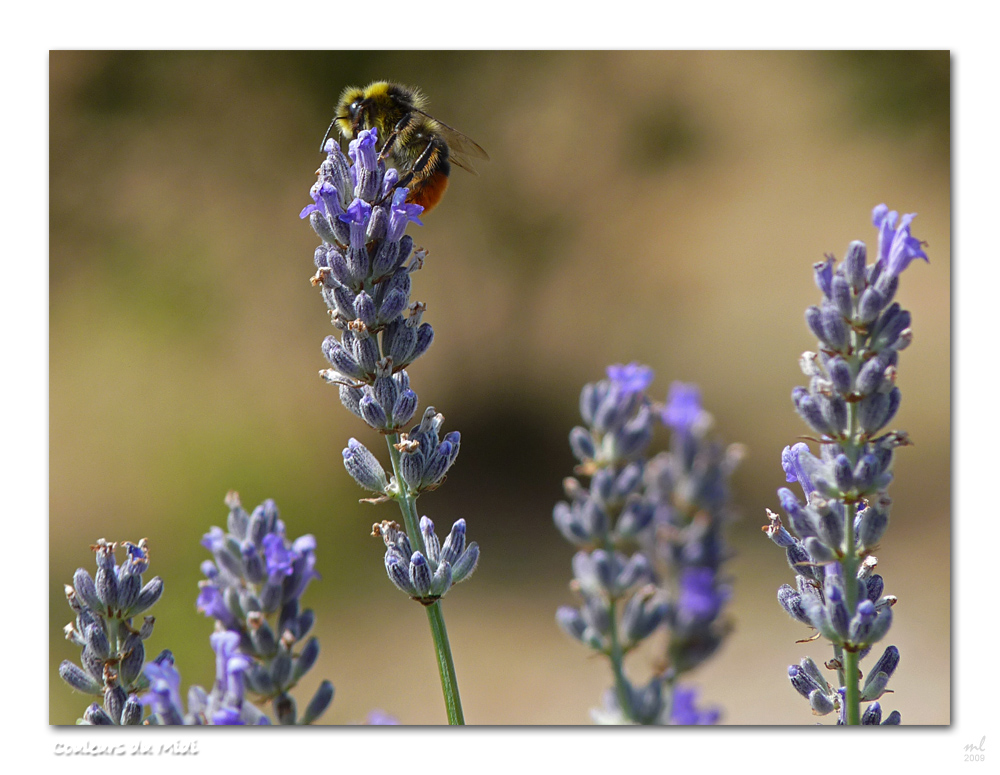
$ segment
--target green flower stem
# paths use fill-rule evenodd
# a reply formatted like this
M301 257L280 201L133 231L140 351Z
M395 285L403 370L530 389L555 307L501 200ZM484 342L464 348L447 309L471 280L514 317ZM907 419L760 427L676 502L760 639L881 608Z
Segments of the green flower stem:
M611 643L608 655L613 671L618 702L622 712L629 721L634 721L631 716L631 704L624 674L623 662L624 657L618 637L616 614L616 601L612 598L609 602L609 617L611 622L610 635Z
M630 695L624 673L624 653L618 635L617 612L617 600L612 597L609 601L610 637L610 648L607 654L611 663L619 706L624 716L630 721L635 721L632 717ZM609 535L604 540L604 550L613 557L615 547ZM613 513L609 515L616 522L620 514L620 509L612 509Z
M455 668L440 600L426 607L427 614L437 657L447 715L450 725L465 725ZM407 535L413 547L426 556L426 550L420 530L415 503L416 495L410 492L401 474L400 454L395 445L399 443L399 434L391 434L386 437L395 478L399 489L395 498L402 514Z
M840 686L845 686L844 675L844 655L842 647L840 645L834 644L833 648L834 650L835 662L838 666L836 670L839 683Z
M846 608L852 617L857 613L857 586L858 556L855 549L854 518L856 507L854 503L846 503L845 516L846 527L845 532L845 539L847 550L842 565L844 579ZM859 677L859 655L857 651L844 648L844 670L845 702L846 706L845 723L849 725L861 725L860 706Z
M454 664L440 600L426 607L428 619L435 645L445 704L450 725L464 725L465 723Z
M844 555L841 566L843 575L846 608L851 618L857 614L858 597L857 592L857 575L860 563L856 546L854 526L856 503L845 498L844 502L845 508L844 516L845 524ZM843 672L842 681L845 688L845 722L848 726L861 724L859 681L858 672L859 656L857 651L844 648L843 653ZM857 463L864 445L859 436L857 403L847 402L849 439L844 449L852 465ZM863 338L854 329L851 334L851 353L856 363L860 361L859 353Z
M664 723L670 724L673 716L676 695L677 675L672 669L664 683L666 690L666 696L664 708L664 717L668 720Z
M396 446L399 442L399 434L394 433L386 436L394 475L398 488L398 492L394 497L397 501L403 517L406 532L412 546L426 556L426 550L420 530L415 506L416 496L410 493L401 473L401 455Z

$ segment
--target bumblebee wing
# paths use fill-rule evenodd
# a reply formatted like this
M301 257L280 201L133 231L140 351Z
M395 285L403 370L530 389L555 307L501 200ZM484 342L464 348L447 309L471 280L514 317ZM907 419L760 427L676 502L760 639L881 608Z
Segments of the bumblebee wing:
M459 153L449 144L450 148L449 161L456 166L474 175L478 175L477 171L469 160L465 158Z
M490 160L488 153L472 139L437 119L423 112L417 110L435 123L448 144L450 161L459 167L473 174L478 174L473 165L471 159L480 159L486 161Z
M457 133L445 132L449 148L449 159L455 165L473 174L478 174L469 157L480 159L488 162L489 156L479 145L466 136Z

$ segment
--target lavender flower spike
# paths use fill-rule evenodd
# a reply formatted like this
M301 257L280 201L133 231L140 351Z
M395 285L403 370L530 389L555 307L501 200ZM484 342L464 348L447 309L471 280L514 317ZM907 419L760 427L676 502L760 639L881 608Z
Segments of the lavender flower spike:
M911 315L892 300L898 289L900 275L916 257L929 261L922 244L909 232L915 214L904 215L896 227L898 214L883 204L873 209L872 220L880 234L875 264L868 265L865 243L852 242L843 261L835 269L832 257L814 266L816 280L823 295L820 305L808 308L805 322L820 342L816 353L805 353L799 361L810 385L793 390L794 408L818 436L819 456L804 442L785 448L780 458L787 482L800 484L803 501L787 487L777 492L790 529L771 511L765 531L783 550L796 576L796 586L783 585L778 594L779 603L794 620L808 625L832 643L837 681L831 684L810 659L788 669L792 686L809 701L813 714L824 715L838 710L838 724L879 724L882 708L873 701L882 695L900 657L897 649L891 645L858 688L859 663L890 630L894 597L883 595L884 581L874 570L878 561L871 553L888 528L891 501L887 493L895 449L909 443L905 433L884 430L899 408L902 393L895 384L900 352L912 343ZM873 703L862 713L861 702ZM890 716L898 724L899 714Z
M117 544L100 539L92 547L96 556L97 571L93 577L82 567L75 572L73 585L65 587L66 599L76 615L75 620L64 628L66 638L82 648L79 666L65 659L59 667L60 676L74 689L103 698L103 705L93 703L84 713L80 723L106 725L138 725L142 723L142 709L137 694L147 688L148 681L143 674L145 654L143 642L152 634L154 618L147 615L140 626L133 625L133 617L143 613L160 598L164 585L158 576L143 584L142 574L149 568L148 544L144 538L136 544L124 542L125 556L120 566L116 562Z
M727 631L721 613L730 591L718 568L728 554L722 542L722 528L729 518L726 481L739 456L737 447L725 449L705 437L712 421L701 405L697 387L675 383L666 407L655 407L645 392L654 378L651 368L634 363L608 367L606 380L584 386L579 405L586 425L571 430L570 447L579 461L576 473L591 476L589 488L573 477L564 481L567 500L557 504L552 514L557 528L579 551L573 556L573 588L582 599L580 608L562 606L556 613L557 623L569 636L609 659L615 684L592 715L596 723L683 724L716 722L719 711L699 712L694 709L693 690L679 686L678 677L698 665L715 651ZM669 647L656 675L644 686L635 686L625 674L624 656L665 625L670 631ZM647 460L647 450L657 418L673 428L673 450Z
M243 675L251 664L251 659L238 651L239 638L234 632L218 631L211 636L212 647L216 652L216 680L210 693L199 686L193 686L189 692L187 711L183 706L180 694L180 675L175 666L173 655L167 650L146 666L145 672L149 682L149 691L140 697L141 704L151 709L151 715L147 723L154 725L270 725L270 721L262 711L245 698Z
M219 662L218 671L230 694L242 696L244 686L264 701L270 701L280 724L310 723L326 708L325 704L310 720L297 719L290 691L314 664L319 652L318 638L308 636L315 618L312 609L300 609L300 600L312 579L320 577L315 568L315 538L309 534L289 541L275 502L267 499L248 514L235 491L226 496L228 533L215 526L201 541L214 557L201 565L207 579L201 582L197 608L215 621L218 632L212 636ZM325 680L315 694L332 700L332 686ZM240 716L227 710L229 721ZM239 704L227 706L238 711ZM237 651L244 661L237 660Z
M439 540L418 517L416 497L442 486L460 451L460 434L455 430L442 434L444 417L429 406L408 432L404 431L417 414L418 402L406 369L429 349L435 334L430 324L423 321L424 304L410 299L413 274L423 266L425 251L413 249L413 239L405 233L409 223L421 224L422 206L407 202L408 190L399 186L399 170L386 168L384 157L392 158L375 128L360 131L350 143L347 158L333 139L324 148L326 155L310 193L314 203L301 210L322 242L313 252L317 271L311 282L320 288L336 333L325 338L321 349L330 366L319 373L326 382L337 386L343 406L386 439L392 466L391 476L364 444L352 438L343 453L345 469L358 484L377 495L368 502L397 501L405 526L375 530L386 542L385 568L393 585L426 607L437 654L450 724L464 723L440 599L453 585L470 576L478 560L478 547L474 542L451 558L438 557ZM459 520L450 536L464 540L465 521Z

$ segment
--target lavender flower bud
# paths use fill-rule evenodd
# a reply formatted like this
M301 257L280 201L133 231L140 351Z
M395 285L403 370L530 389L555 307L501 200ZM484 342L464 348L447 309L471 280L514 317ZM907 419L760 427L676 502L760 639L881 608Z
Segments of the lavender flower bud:
M894 646L888 646L875 665L871 669L865 683L865 687L879 672L891 677L898 666L900 657L898 649Z
M793 618L808 626L812 626L810 618L803 605L801 597L791 586L784 584L778 589L778 600L783 609Z
M851 621L849 636L851 642L855 644L863 644L867 643L871 627L877 615L877 612L873 603L867 599L863 599L857 606L857 610Z
M387 551L385 558L385 567L390 580L399 589L412 597L418 596L417 590L413 585L410 579L409 570L409 562L398 555Z
M622 629L627 643L637 643L647 637L665 620L667 613L667 605L665 601L654 599L655 587L651 586L631 597L626 604L622 616Z
M103 604L97 593L97 590L93 580L88 572L82 568L78 568L74 575L73 584L76 593L86 606L94 611L99 611L103 609Z
M805 317L806 322L811 331L818 340L824 341L826 336L823 327L823 316L819 307L813 306L806 309Z
M803 387L796 387L792 393L792 400L797 412L803 420L819 433L832 435L832 430L817 401Z
M828 549L838 554L843 550L844 534L844 520L842 504L838 501L827 501L821 498L812 498L810 509L818 516L817 523L819 530L819 537Z
M769 525L764 526L762 529L775 544L783 548L788 548L798 543L794 537L783 527L778 516L768 509L766 512L770 521Z
M590 433L583 427L578 426L573 428L569 436L571 449L574 455L578 460L583 461L593 459L596 455L596 450Z
M868 506L858 514L859 522L857 529L858 542L863 547L870 549L876 546L883 536L888 527L889 519L888 512L876 506Z
M890 604L882 606L876 604L877 616L869 626L865 641L868 644L873 644L881 640L886 634L891 626L892 620L892 609ZM892 602L896 602L893 598Z
M838 438L842 436L847 425L847 406L845 401L842 396L836 395L828 397L820 395L821 396L814 397L828 426L832 431L831 435Z
M450 564L443 562L438 565L434 572L431 582L431 595L434 597L440 597L447 593L453 582L453 577Z
M869 324L876 319L881 311L885 306L887 302L883 294L873 287L869 286L861 294L858 304L858 310L856 318L861 324Z
M430 592L431 588L431 572L423 555L418 551L413 554L410 563L410 581L418 596L423 597L427 596Z
M248 616L248 622L251 625L249 634L252 645L256 654L268 658L274 657L277 653L278 649L278 644L273 631L267 621L259 613L253 618Z
M898 410L901 400L901 393L899 388L894 387L888 394L888 402L885 416L882 422L883 426L891 422Z
M846 318L850 318L853 313L853 308L851 296L851 287L848 280L839 272L832 277L831 288L831 299L840 315Z
M436 535L433 522L427 517L423 516L420 520L419 525L425 547L427 557L432 563L436 563L440 561L441 548L439 539Z
M827 368L831 382L835 390L842 396L847 396L852 390L852 382L851 369L845 360L838 356L835 356L828 361Z
M425 353L432 343L434 336L433 329L429 323L422 323L416 330L416 339L411 352L404 360L398 362L402 364L409 364Z
M866 597L873 603L877 602L882 595L884 588L884 580L879 574L872 574L866 581Z
M354 288L357 283L357 279L352 273L348 265L346 256L342 250L335 246L330 246L322 258L318 257L321 249L317 250L316 266L328 266L331 274L324 278L324 283L327 288L334 288L339 285L349 290Z
M303 725L311 724L321 716L329 706L334 696L334 688L330 681L324 680L317 689L313 697L310 701L306 709L303 713L299 723Z
M354 379L362 379L365 375L358 362L333 336L328 336L324 341L322 347L324 355L336 371L345 376Z
M793 687L799 694L808 699L813 692L818 691L825 693L827 689L825 682L822 684L818 683L810 673L801 667L796 665L791 665L788 669L788 675Z
M887 312L887 318L878 328L871 341L871 349L877 352L893 348L904 331L909 330L911 323L911 316L908 311L900 310L894 315L889 317Z
M319 640L315 637L313 637L308 640L294 663L292 675L292 681L297 682L313 667L317 660L320 652Z
M354 298L354 307L358 320L368 329L374 328L377 323L377 312L375 303L371 296L363 290Z
M652 523L655 513L655 508L653 504L639 499L633 499L626 503L616 522L614 534L617 540L624 540L637 537L641 533Z
M850 616L845 603L844 594L839 577L828 572L824 589L827 602L826 611L831 624L842 641L846 641L849 636Z
M814 563L806 547L800 541L786 548L786 556L789 565L794 572L810 576L815 577L815 570L811 567Z
M820 538L810 537L803 541L803 545L808 554L808 561L816 565L825 565L834 562L838 559L834 549L825 544ZM800 572L801 568L795 568Z
M826 260L822 262L818 262L813 265L814 277L817 286L822 292L826 298L830 298L831 294L831 285L832 281L834 260L832 256L827 256Z
M560 606L556 613L556 620L559 626L571 637L581 642L585 642L584 635L587 625L581 614L577 609L567 606Z
M865 710L860 721L862 725L878 725L881 721L881 708L879 702L872 702Z
M889 680L889 676L882 672L870 676L860 694L861 701L868 702L879 698L885 693Z
M400 393L391 411L392 425L395 427L400 427L411 420L416 410L418 402L417 394L412 389L407 389Z
M349 350L361 369L364 381L369 382L376 376L380 354L378 345L373 335L366 326L353 322L353 317L347 321L347 329L342 336L342 345ZM353 294L347 312L352 316L356 317Z
M832 306L824 305L820 309L821 315L822 329L824 333L823 341L833 350L842 350L848 344L849 338L848 328L839 310Z
M885 377L885 372L892 364L894 351L884 351L869 360L861 367L855 384L858 394L864 396L875 392L880 386Z
M272 681L276 687L283 691L290 688L291 677L292 673L292 658L288 650L280 649L271 662L270 672Z
M815 715L827 715L835 709L833 702L829 696L817 689L812 692L809 697L810 705Z
M101 695L103 691L102 683L75 664L65 659L59 666L59 674L62 679L72 687L87 694L97 695Z
M852 241L849 246L843 262L844 274L852 290L858 294L866 285L866 271L867 253L865 243L860 241Z
M351 438L347 447L343 451L343 455L345 467L354 480L362 487L373 492L383 493L388 486L387 475L374 455L363 445L355 439Z
M834 459L833 472L834 482L841 492L846 493L850 492L855 486L852 468L850 461L846 455L840 454Z
M104 695L104 708L112 720L113 724L120 724L122 715L127 698L125 690L120 686L113 686L106 688Z
M93 725L113 725L116 723L109 714L100 706L95 703L88 707L84 714L83 719L86 724Z
M863 398L858 405L858 422L861 429L868 435L874 434L888 422L889 412L889 399L887 395L882 393L873 393Z

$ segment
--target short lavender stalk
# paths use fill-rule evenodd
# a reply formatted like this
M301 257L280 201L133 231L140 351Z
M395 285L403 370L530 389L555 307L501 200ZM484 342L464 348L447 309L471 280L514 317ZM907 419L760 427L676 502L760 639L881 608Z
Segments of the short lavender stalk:
M139 695L150 685L143 671L145 656L144 642L153 632L154 617L146 614L140 627L133 626L132 619L146 611L162 596L163 582L158 576L143 584L142 576L149 568L149 552L145 538L136 544L124 541L125 557L120 566L116 561L117 544L100 539L92 548L96 556L97 571L93 576L84 568L78 568L73 577L73 585L65 585L66 598L76 618L64 628L66 638L81 648L80 666L66 659L59 667L59 675L74 689L103 699L103 704L91 703L78 723L100 725L140 725L143 715Z
M579 463L575 473L591 477L587 488L576 477L564 480L567 500L556 505L553 515L558 530L580 550L573 558L574 579L570 587L582 597L581 608L561 607L556 621L572 637L609 659L614 686L605 694L604 706L591 712L598 723L681 724L716 723L718 712L696 710L693 690L679 685L677 678L711 655L725 634L719 616L729 590L716 571L725 557L720 532L728 517L726 480L736 458L705 437L708 415L702 411L696 390L674 384L667 408L656 407L645 394L653 376L650 368L635 364L608 367L608 379L585 386L579 399L585 427L573 428L569 443ZM633 685L626 672L624 657L663 625L670 631L667 660L644 686ZM647 460L646 453L657 418L673 428L676 451Z
M871 215L879 234L878 260L868 266L866 244L853 241L839 267L831 256L814 266L815 279L824 296L820 305L808 308L805 322L821 344L818 353L805 352L799 361L810 387L797 387L791 394L796 411L818 436L820 457L814 456L805 442L786 447L781 456L787 482L799 482L807 501L803 504L787 487L777 492L791 531L771 511L764 531L783 550L796 576L796 588L784 584L778 591L778 601L787 613L831 642L838 686L831 685L810 658L788 668L792 687L808 700L816 716L838 711L838 724L898 724L901 716L895 711L883 720L878 702L900 660L896 646L889 646L859 685L859 663L890 628L895 597L883 594L884 581L874 570L878 562L871 553L887 531L891 501L886 491L892 479L893 450L910 442L905 432L883 431L899 409L902 394L895 384L900 352L912 342L911 316L894 301L900 275L916 257L928 260L920 242L910 235L910 226L915 214L903 215L897 228L897 213L880 204ZM872 703L862 713L861 703Z
M725 539L728 526L735 518L728 481L746 453L742 444L724 444L714 436L712 416L702 407L700 391L696 385L673 382L667 401L660 411L661 420L671 431L670 451L657 454L650 460L645 473L646 491L655 506L655 537L653 551L662 580L660 584L671 591L665 626L669 634L666 652L666 688L668 701L673 702L678 691L687 691L677 680L715 654L732 628L724 609L731 595L731 581L725 571L725 563L733 554Z
M301 607L301 599L311 581L319 576L315 569L315 538L308 534L290 541L274 500L266 500L248 513L243 507L237 493L229 492L224 500L229 510L226 530L215 526L202 538L202 544L213 556L201 564L206 579L200 582L197 609L217 622L211 643L217 654L217 693L221 698L239 696L228 705L238 710L233 723L258 723L258 712L242 699L245 692L254 696L258 701L270 703L279 725L311 724L331 703L334 691L331 683L324 680L301 715L291 691L316 663L320 650L319 638L310 635L315 619L313 611ZM220 640L219 632L230 633ZM219 660L231 662L227 668Z

